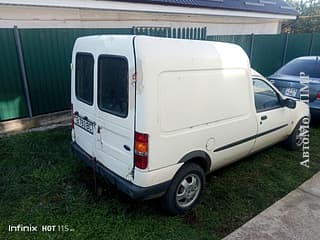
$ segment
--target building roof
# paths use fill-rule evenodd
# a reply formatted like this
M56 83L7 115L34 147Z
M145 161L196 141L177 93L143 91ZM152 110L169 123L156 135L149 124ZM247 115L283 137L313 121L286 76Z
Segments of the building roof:
M129 11L161 13L186 14L195 14L215 16L219 15L228 16L263 18L280 19L295 19L297 15L299 15L298 11L289 5L283 0L0 0L0 5L36 6L43 7L57 7L68 8L93 9L119 11Z
M169 5L187 7L201 8L218 9L245 11L256 12L278 14L291 15L295 16L299 15L298 11L283 0L117 0L124 2L131 2L152 4Z

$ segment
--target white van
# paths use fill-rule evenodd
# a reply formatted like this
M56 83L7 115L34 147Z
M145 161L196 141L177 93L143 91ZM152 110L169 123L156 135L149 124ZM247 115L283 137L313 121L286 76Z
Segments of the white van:
M309 110L306 104L286 98L264 78L258 74L252 75L249 61L245 52L237 45L215 42L136 36L105 35L78 38L75 43L72 56L72 74L71 99L73 107L72 148L74 152L119 189L135 199L148 199L162 196L165 207L172 213L182 213L190 209L197 203L205 185L205 174L215 170L273 144L285 140L288 146L294 149L301 147L302 139L299 135L299 127L302 118L309 117Z

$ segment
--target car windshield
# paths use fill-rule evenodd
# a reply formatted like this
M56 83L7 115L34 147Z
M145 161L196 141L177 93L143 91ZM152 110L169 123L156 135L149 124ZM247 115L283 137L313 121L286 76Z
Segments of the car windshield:
M316 64L316 61L313 59L297 59L290 62L281 68L277 73L279 74L290 75L299 76L300 74L301 71L310 77L315 78L320 78L320 68L319 64Z

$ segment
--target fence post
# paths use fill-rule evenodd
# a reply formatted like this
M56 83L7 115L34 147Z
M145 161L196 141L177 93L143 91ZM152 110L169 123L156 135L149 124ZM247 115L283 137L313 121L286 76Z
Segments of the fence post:
M285 43L283 52L282 61L282 65L284 65L286 61L287 48L288 44L289 33L286 33Z
M250 61L252 61L253 54L254 40L254 35L252 32L251 36L251 40L250 53Z
M314 32L312 32L312 35L309 49L309 56L311 56L312 50L314 39Z
M177 35L176 28L172 28L172 36L173 38L177 38Z
M167 36L168 38L172 38L172 28L170 27L165 28L167 29Z
M19 30L15 24L14 29L14 35L16 47L17 52L19 61L19 67L21 74L23 84L23 88L26 101L27 104L28 116L31 117L33 116L32 111L31 101L30 96L29 90L26 73L25 66L25 64L23 54L21 43L21 40Z
M201 40L206 40L207 38L207 29L205 26L203 29L203 39Z

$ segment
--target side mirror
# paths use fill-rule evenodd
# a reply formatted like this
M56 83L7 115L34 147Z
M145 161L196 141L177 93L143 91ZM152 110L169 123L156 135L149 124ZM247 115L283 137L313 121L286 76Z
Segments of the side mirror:
M288 98L287 98L283 100L283 106L284 106L291 109L295 109L296 107L296 101L292 99Z

